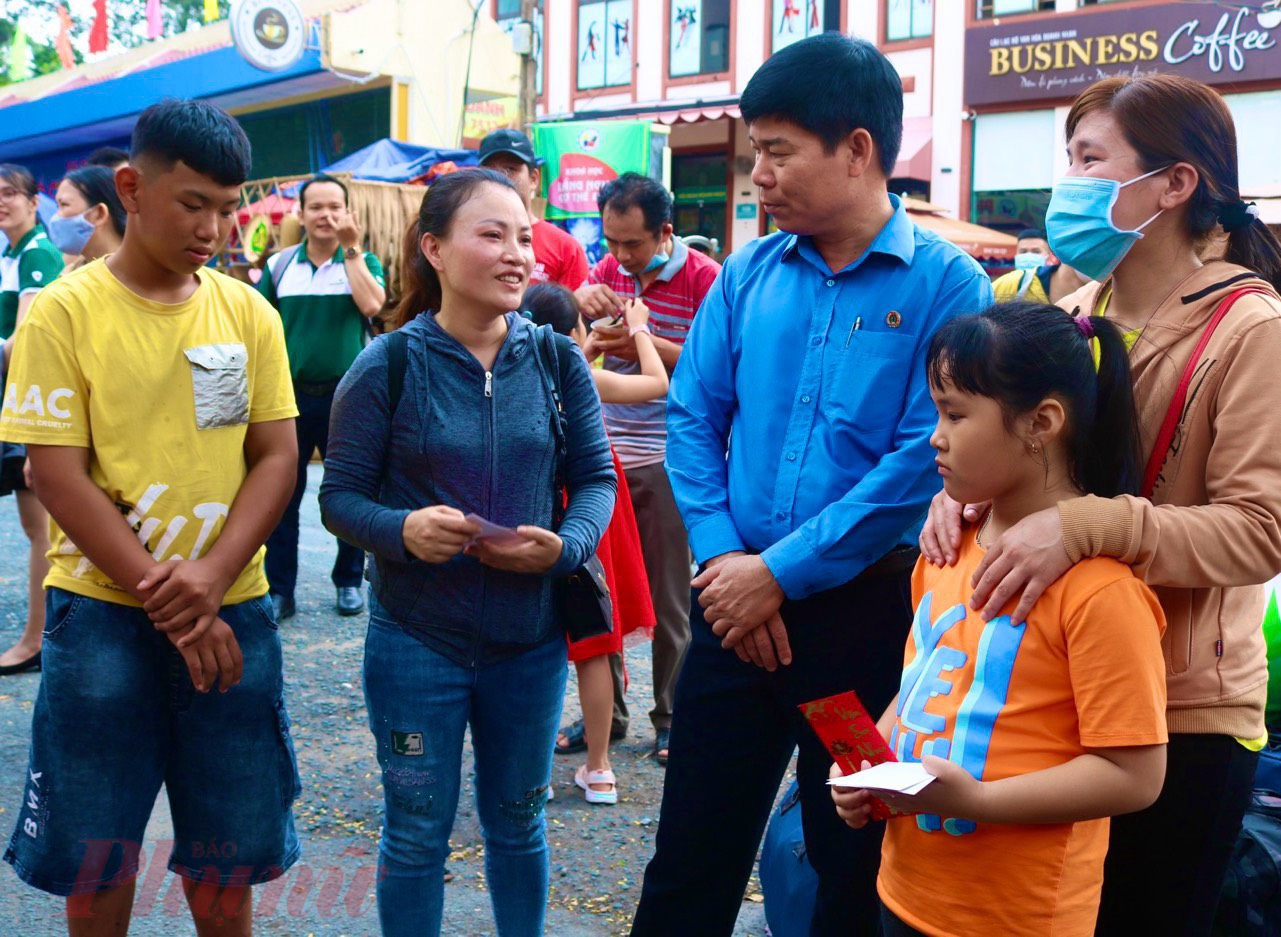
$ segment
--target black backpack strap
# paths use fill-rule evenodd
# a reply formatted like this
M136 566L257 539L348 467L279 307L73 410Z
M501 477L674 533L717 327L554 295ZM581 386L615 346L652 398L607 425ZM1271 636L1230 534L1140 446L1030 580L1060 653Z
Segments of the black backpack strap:
M386 335L383 340L387 343L387 372L386 376L388 399L388 436L383 458L383 468L382 489L386 488L390 471L392 426L398 407L403 396L404 381L408 365L408 348L409 336L402 330L398 329ZM424 370L424 382L427 376Z
M566 489L565 469L568 456L567 431L567 416L564 409L563 387L566 381L566 365L571 355L568 344L571 340L556 333L548 326L541 326L536 329L535 339L541 365L540 370L546 389L553 405L552 429L556 440L557 456L555 473L553 514L554 526L558 528L564 516L564 493Z
M384 340L387 344L387 381L389 422L396 412L403 393L403 388L408 362L408 336L400 329L387 334Z
M539 326L536 332L536 341L542 365L541 370L548 394L552 401L556 417L552 425L557 441L558 456L563 472L563 463L567 457L567 427L568 419L564 409L563 387L567 379L567 366L572 354L570 339L554 332L550 326Z
M294 260L301 249L302 244L300 243L284 248L275 255L278 259L273 266L269 261L270 272L273 288L273 295L278 300L278 292L280 284L283 279L286 269Z

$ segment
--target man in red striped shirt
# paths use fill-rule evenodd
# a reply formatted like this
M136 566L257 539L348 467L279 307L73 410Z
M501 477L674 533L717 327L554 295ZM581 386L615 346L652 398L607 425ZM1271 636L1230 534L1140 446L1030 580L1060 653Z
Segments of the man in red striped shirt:
M650 310L649 326L654 344L669 372L675 368L692 320L721 267L705 254L690 250L673 234L673 197L659 182L635 173L627 173L604 185L597 197L608 254L595 266L576 295L587 318L616 317L626 300L640 296ZM666 400L661 399L634 405L604 405L609 437L624 467L633 502L657 621L652 648L655 708L649 714L656 733L655 755L665 765L675 683L689 638L690 565L686 532L664 469L666 449ZM633 335L602 342L606 369L624 373L639 373ZM623 697L622 656L612 660L615 682L615 707L611 736L618 737L625 733L629 716Z

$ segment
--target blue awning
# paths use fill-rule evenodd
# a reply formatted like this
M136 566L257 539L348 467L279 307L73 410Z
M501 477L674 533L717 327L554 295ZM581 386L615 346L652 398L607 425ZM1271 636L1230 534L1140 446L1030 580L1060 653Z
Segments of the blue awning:
M341 85L345 82L323 69L318 49L309 49L295 66L279 72L264 72L249 64L234 48L229 46L28 102L19 103L0 109L0 160L33 161L43 154L80 147L92 148L105 140L127 136L142 109L170 95L209 100L225 108L241 107ZM20 94L20 84L5 89Z

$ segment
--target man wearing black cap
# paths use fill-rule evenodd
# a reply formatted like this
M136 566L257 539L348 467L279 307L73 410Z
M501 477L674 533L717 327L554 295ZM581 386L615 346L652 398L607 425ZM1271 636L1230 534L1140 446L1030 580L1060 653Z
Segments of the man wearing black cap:
M509 177L524 201L531 218L535 267L530 279L530 283L556 282L571 290L577 290L587 278L589 267L583 247L575 238L556 226L536 218L531 211L532 196L540 187L542 159L536 156L531 142L525 134L512 129L501 129L487 135L482 142L479 151L480 166L503 173Z

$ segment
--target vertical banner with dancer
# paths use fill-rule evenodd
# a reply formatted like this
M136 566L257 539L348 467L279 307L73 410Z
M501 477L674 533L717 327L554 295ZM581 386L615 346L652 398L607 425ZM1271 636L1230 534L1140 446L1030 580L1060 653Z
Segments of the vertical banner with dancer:
M802 39L823 32L827 25L825 21L824 0L772 0L772 16L771 21L772 51L776 52Z
M702 42L702 0L673 0L671 5L670 42L670 75L674 77L697 74L701 71L700 54Z
M633 56L633 0L598 0L598 2L581 3L578 12L578 40L577 89L582 90L627 85L632 82Z

